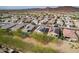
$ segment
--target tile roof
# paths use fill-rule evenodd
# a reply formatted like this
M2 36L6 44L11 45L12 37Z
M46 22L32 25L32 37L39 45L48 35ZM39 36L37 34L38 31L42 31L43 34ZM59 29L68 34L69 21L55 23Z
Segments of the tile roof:
M77 38L77 37L74 30L67 29L63 29L63 33L64 37L76 38Z

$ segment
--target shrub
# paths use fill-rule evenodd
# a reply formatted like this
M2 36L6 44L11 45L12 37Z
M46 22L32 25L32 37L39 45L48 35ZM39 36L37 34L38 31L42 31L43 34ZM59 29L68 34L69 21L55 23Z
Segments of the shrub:
M12 33L16 36L22 37L20 38L25 38L29 36L29 33L27 32L23 32L20 30L18 30Z
M13 33L13 35L8 35L7 33L8 33L6 30L0 30L0 45L4 45L10 48L14 48L14 49L17 49L23 52L58 52L55 50L51 48L47 48L40 46L37 45L37 46L35 46L32 44L31 43L27 43L19 39L12 38L14 37L14 33L13 32L10 32L10 33ZM42 38L44 39L43 41L48 37L44 35L44 36L41 37ZM39 39L41 35L39 36L39 35L37 36L37 35L36 36L35 35L33 37L35 37ZM17 36L19 33L17 33L15 32ZM36 37L37 36L37 37ZM39 38L38 37L39 37ZM45 39L44 39L45 38ZM40 40L41 40L41 39Z
M3 44L11 48L16 48L24 52L24 51L28 51L32 46L33 45L28 43L21 41L23 40L17 39L13 39L12 37L6 36L8 37L0 37L0 44Z
M56 37L52 36L47 36L47 34L43 34L37 33L33 32L35 33L32 33L32 37L37 40L42 42L45 43L52 42L50 41L56 40Z
M3 45L3 44L11 48L15 48L23 52L34 52L38 53L36 52L43 53L50 53L54 52L54 53L58 51L51 48L45 48L41 46L35 46L30 43L23 42L22 40L18 39L13 39L12 37L6 36L7 37L3 36L5 37L0 37L0 44Z

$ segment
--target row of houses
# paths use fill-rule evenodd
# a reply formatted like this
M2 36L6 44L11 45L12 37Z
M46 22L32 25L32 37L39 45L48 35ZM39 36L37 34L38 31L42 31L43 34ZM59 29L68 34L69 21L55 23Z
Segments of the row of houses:
M65 28L55 27L51 26L53 27L48 27L44 25L45 26L41 25L43 26L39 26L35 31L35 32L40 33L47 33L48 36L54 36L59 37L63 36L64 39L70 41L78 41L79 39L79 30L69 29L71 28ZM63 35L62 36L62 34L63 34Z
M63 33L64 38L71 41L72 40L77 41L79 38L79 33L78 35L79 31L77 29L77 31L70 28L74 28L78 27L79 29L78 23L75 23L78 21L73 21L71 17L67 15L63 16L65 15L50 15L52 16L46 15L35 16L31 15L11 15L11 17L10 18L0 19L0 20L4 20L2 21L0 21L0 28L3 29L12 29L10 30L15 31L19 29L20 29L24 32L32 32L45 33L49 35L50 36L52 36L61 37Z
M27 24L21 23L22 24L12 23L6 23L8 24L4 23L2 24L0 24L0 28L3 29L9 29L13 31L18 31L16 30L20 29L24 32L32 32L35 27L36 26L31 24Z
M35 25L31 24L15 24L9 23L11 24L8 23L4 25L4 24L5 23L1 24L0 23L1 29L12 29L10 30L15 31L19 29L20 29L24 32L34 32L32 31L39 33L45 33L49 35L50 36L62 37L61 36L62 32L64 37L64 38L69 41L71 40L76 41L78 41L79 37L79 30L76 31L72 29L67 28L63 28L63 31L62 28L58 27L53 27L52 25L52 27L44 25L43 25L36 27Z

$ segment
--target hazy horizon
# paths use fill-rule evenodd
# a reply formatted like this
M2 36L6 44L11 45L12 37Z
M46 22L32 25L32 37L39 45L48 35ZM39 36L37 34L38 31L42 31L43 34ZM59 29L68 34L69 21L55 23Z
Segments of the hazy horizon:
M38 8L44 8L48 7L55 8L60 6L0 6L0 10L13 9L25 9ZM79 7L77 6L72 6L75 7Z
M58 6L0 6L0 10L3 9L26 9L37 8L46 8L47 7L56 8Z

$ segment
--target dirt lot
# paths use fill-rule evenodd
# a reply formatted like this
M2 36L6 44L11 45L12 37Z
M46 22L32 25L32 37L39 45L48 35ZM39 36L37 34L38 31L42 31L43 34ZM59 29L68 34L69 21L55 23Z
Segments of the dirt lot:
M23 41L31 43L34 45L39 45L40 47L40 45L44 47L48 47L53 48L57 50L62 53L79 53L79 43L71 42L60 40L56 43L51 42L47 44L42 44L44 43L39 42L32 38L27 38L23 39Z

